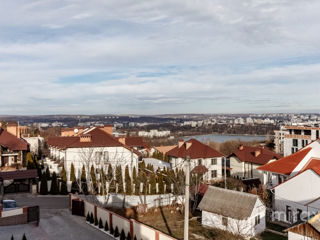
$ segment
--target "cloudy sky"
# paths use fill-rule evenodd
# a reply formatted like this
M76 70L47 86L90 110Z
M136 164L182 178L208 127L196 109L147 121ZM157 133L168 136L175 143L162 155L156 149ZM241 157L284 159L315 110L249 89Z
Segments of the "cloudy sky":
M148 0L144 1L134 0L0 0L0 114L32 114L81 113L85 114L108 113L122 114L127 113L149 114L166 113L219 113L274 112L320 112L320 0Z

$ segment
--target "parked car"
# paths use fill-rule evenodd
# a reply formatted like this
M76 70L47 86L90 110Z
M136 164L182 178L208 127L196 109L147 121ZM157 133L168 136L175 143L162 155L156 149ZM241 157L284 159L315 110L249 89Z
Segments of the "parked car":
M12 209L17 208L17 205L15 200L2 200L1 202L3 211L7 210L11 210Z

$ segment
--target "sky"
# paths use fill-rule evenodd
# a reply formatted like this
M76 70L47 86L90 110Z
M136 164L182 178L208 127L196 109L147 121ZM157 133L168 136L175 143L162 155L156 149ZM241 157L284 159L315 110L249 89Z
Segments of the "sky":
M320 112L320 13L320 0L144 0L8 0L0 0L0 114L153 114L176 113L254 113L283 112Z

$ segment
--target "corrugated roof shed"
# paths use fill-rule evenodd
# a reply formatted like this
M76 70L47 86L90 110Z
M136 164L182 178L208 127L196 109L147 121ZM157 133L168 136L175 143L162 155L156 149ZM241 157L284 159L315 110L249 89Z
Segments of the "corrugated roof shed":
M242 220L246 219L251 216L253 210L256 203L258 199L257 195L236 191L210 186L209 187L199 205L200 209L205 211L210 212L227 217L235 219Z

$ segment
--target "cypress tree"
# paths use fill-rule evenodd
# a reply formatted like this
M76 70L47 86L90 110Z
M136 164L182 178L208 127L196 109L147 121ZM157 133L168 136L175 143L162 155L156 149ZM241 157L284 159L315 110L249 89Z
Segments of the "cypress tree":
M93 224L94 222L93 212L92 214L91 212L90 217L90 223Z
M135 185L134 193L137 195L139 195L140 185L139 179L138 179L135 166L134 165L133 172L133 182Z
M120 240L126 240L126 236L124 231L122 228L120 235Z
M103 224L101 218L99 220L99 228L102 229L103 228Z
M119 231L117 225L114 232L114 237L119 237Z
M54 195L58 194L58 188L57 177L55 172L53 172L52 179L51 183L50 194Z
M106 231L110 231L109 230L108 222L106 220L104 230Z
M159 194L164 194L164 189L163 176L161 172L160 172L158 180L158 188Z
M27 239L24 233L22 239L23 240L27 240Z
M126 193L127 195L131 195L132 193L132 185L131 178L129 173L129 169L128 164L125 169L125 175L126 189Z
M33 160L32 156L30 152L28 152L26 158L27 165L27 169L35 169L36 167Z
M97 193L97 183L95 171L94 167L92 164L90 171L91 180L92 186L93 190L92 188L92 193L95 193L93 194Z
M46 178L47 180L51 180L51 176L48 166L46 169Z
M67 185L67 179L66 172L64 166L62 166L61 175L61 187L60 192L63 196L64 195L68 194Z
M130 232L128 232L126 239L127 240L132 240Z
M81 185L82 193L86 195L88 194L88 188L87 183L86 172L84 164L82 168L81 179Z
M90 222L90 215L88 211L86 218L86 221L89 222Z
M107 181L110 183L112 181L113 177L113 171L112 166L110 163L108 167L107 177Z
M13 234L11 237L11 240L14 240Z
M103 168L101 168L100 180L101 186L100 193L101 195L105 195L106 193L106 176L105 176Z
M41 179L40 190L40 194L43 195L47 195L48 193L48 187L47 178L47 174L43 174Z
M110 234L114 235L112 234L114 234L114 230L112 224L110 227Z
M156 181L155 174L151 174L149 182L151 186L150 194L154 195L155 193L156 195Z
M123 183L122 170L121 165L120 165L116 167L116 180L118 184L118 193L123 193Z
M79 192L79 189L77 181L75 174L75 169L73 163L71 163L70 179L71 183L72 181L72 185L71 189L72 193Z

